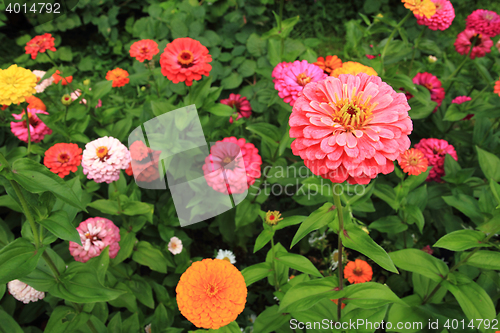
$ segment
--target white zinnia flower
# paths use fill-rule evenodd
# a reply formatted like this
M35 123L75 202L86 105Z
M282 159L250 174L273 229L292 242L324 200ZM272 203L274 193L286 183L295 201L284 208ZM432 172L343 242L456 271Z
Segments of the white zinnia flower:
M45 297L45 293L36 290L30 286L18 280L13 280L8 283L8 288L9 292L13 297L19 301L21 301L26 304L30 302L35 302Z
M145 332L147 333L151 333L151 323L146 326L145 327Z
M37 78L37 84L35 88L36 92L39 93L43 92L48 86L52 85L54 80L52 76L40 82L40 81L46 73L45 71L35 70L32 71L32 72Z
M172 254L176 255L182 252L183 247L182 242L180 239L174 236L174 237L171 238L169 243L168 244L168 249Z
M338 266L339 252L337 248L332 254L331 257L331 264L330 268L333 272Z
M230 262L231 264L235 264L236 263L236 259L235 256L232 251L219 249L216 259L226 260Z

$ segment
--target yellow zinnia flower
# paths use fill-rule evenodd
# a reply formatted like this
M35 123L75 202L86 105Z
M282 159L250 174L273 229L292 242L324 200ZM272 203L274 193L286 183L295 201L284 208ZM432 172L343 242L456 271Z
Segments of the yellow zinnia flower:
M360 73L365 73L369 75L376 76L378 75L376 71L373 68L369 67L357 62L348 61L343 64L342 67L336 69L332 71L331 76L336 77L337 77L341 74L347 74L356 75Z
M4 70L0 69L0 104L8 105L13 104L17 104L25 101L25 98L30 96L36 93L35 87L37 82L37 77L30 70L20 67L13 63L9 68Z
M424 16L427 18L431 18L436 12L436 5L430 0L401 0L404 4L405 8L410 9L413 13L415 15Z

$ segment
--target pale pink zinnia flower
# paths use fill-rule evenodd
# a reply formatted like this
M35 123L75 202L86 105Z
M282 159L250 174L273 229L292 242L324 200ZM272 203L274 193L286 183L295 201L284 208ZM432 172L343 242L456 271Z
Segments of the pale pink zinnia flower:
M394 170L393 161L409 148L410 142L408 136L412 130L412 122L408 114L410 108L403 93L397 93L377 76L360 73L355 76L342 74L337 78L329 77L325 80L308 84L294 105L289 121L291 138L296 138L291 145L293 154L300 155L307 167L315 174L336 183L341 183L347 180L350 184L367 184L380 173L387 174Z
M83 171L88 179L93 179L97 183L107 182L108 184L119 179L120 175L120 170L127 169L131 160L130 153L126 146L116 139L115 138L106 136L93 141L86 144L83 154L82 163Z
M246 118L250 118L252 111L250 103L247 99L246 97L241 97L241 95L239 94L235 94L231 93L228 99L223 99L220 101L221 103L235 108L237 113L237 117L236 120L240 120L239 119L244 117ZM230 123L233 123L233 117L229 118Z
M171 238L168 244L168 250L174 255L180 254L182 252L183 246L182 241L178 238L174 236L174 237Z
M11 295L17 300L27 304L31 302L35 302L45 297L45 293L36 290L30 286L25 283L18 280L13 280L8 283L8 290Z
M474 30L488 37L494 37L500 33L500 16L496 12L482 9L479 9L474 11L467 17L466 22L466 29Z
M430 0L435 4L436 8L436 13L429 18L423 16L415 15L417 19L417 23L420 25L426 25L429 29L434 30L439 30L443 31L447 29L452 23L455 17L454 7L450 1L446 0Z
M456 152L453 146L449 144L446 140L431 138L425 138L420 140L420 142L415 145L415 148L423 152L428 161L429 166L433 166L426 180L427 181L434 181L441 182L441 177L445 175L444 165L445 159L446 154L450 154L454 160L458 160Z
M30 138L31 142L37 143L43 140L45 136L52 134L52 130L45 125L36 115L37 113L44 114L49 114L45 111L31 108L27 108L30 127ZM18 137L21 141L28 142L28 136L27 121L23 119L25 113L24 109L21 114L11 114L17 120L21 120L23 121L17 122L10 122L12 133Z
M484 57L486 53L491 52L491 48L493 45L493 41L488 37L477 32L474 30L467 29L462 32L458 34L454 46L457 52L462 55L467 55L469 52L473 41L475 40L470 57L471 59L475 59L477 57Z
M53 84L54 80L55 79L51 76L48 78L41 81L41 80L44 76L46 73L45 71L35 70L31 71L37 78L37 84L35 87L35 89L37 93L41 93L49 86Z
M260 177L262 160L258 153L258 149L251 143L247 143L244 138L238 139L234 137L229 137L217 142L211 148L210 154L205 160L203 167L204 175L208 185L217 191L225 194L242 193Z
M272 72L276 75L274 80L276 90L278 90L278 95L283 99L285 103L288 103L293 106L304 86L309 83L319 81L325 79L327 76L321 68L313 64L309 64L306 60L298 61L288 64L277 64L281 68Z
M115 258L120 248L119 242L120 240L119 228L110 220L100 217L96 217L94 218L90 218L80 223L80 225L76 228L79 233L81 242L83 246L71 241L69 243L69 251L76 261L85 262L94 257L99 256L102 251L109 245L109 254L110 258Z
M70 95L73 101L77 100L80 96L81 95L81 91L82 90L78 89L77 90L71 93ZM86 99L84 99L82 98L79 103L82 104L86 105L87 103ZM95 108L98 108L102 106L102 102L99 98L98 103ZM89 88L89 92L91 89L92 88Z

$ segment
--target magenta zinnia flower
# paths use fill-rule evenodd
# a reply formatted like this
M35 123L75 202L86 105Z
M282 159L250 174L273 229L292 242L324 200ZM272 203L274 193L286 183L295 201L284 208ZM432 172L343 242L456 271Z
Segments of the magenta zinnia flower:
M120 175L120 170L127 169L131 161L130 152L120 141L112 137L103 137L86 144L83 154L82 163L83 171L88 179L93 179L97 183L107 182L108 184L119 179Z
M217 142L211 148L209 156L205 159L205 163L202 168L208 185L217 191L225 194L242 193L246 190L260 177L262 160L258 153L258 149L251 143L247 143L244 138L238 139L234 137L229 137Z
M378 77L361 73L355 76L342 74L337 78L329 77L322 81L310 83L306 86L294 106L289 120L291 137L296 139L291 145L293 154L300 155L306 165L313 173L336 183L341 183L346 180L351 184L367 184L380 173L387 174L394 170L393 161L409 148L410 142L408 136L412 130L412 122L408 114L410 108L404 94L396 92Z
M471 97L465 96L459 96L455 98L450 102L453 104L461 104L463 103L471 100ZM470 120L473 116L473 114L468 114L467 116L462 119L463 120Z
M467 29L457 35L457 38L454 44L456 50L459 54L464 55L468 54L473 41L475 36L476 38L470 56L471 59L475 59L477 57L484 57L486 53L491 52L491 48L493 45L493 41L488 37L477 32L474 30Z
M43 140L45 136L52 134L52 130L45 125L36 115L37 113L44 114L49 114L45 111L31 108L27 108L30 127L30 138L31 142L37 143ZM11 132L15 135L21 140L28 143L28 136L27 121L22 119L25 114L25 110L20 114L11 114L17 120L22 120L21 122L11 122Z
M430 92L431 96L431 100L437 103L437 105L433 112L436 112L438 107L441 106L442 102L445 97L445 91L441 84L440 80L435 76L430 73L425 72L423 73L417 73L413 80L412 80L414 84L421 85L427 88Z
M417 23L420 25L426 25L429 29L434 30L439 30L443 31L447 29L452 23L455 17L454 8L450 1L446 0L430 0L435 4L436 8L436 13L429 18L423 16L415 15L417 19Z
M237 120L244 117L246 118L250 118L252 111L250 103L246 98L247 97L241 97L241 95L239 94L235 94L231 93L228 99L222 99L220 102L231 107L235 107L238 115L236 119ZM230 117L229 121L233 124L233 117Z
M76 261L85 262L94 257L99 256L102 251L109 245L109 254L110 258L115 258L120 248L119 242L120 240L119 228L110 220L100 217L96 217L94 218L90 218L80 223L80 225L76 228L80 236L81 242L83 246L71 241L69 243L69 251Z
M298 61L298 60L290 64L284 63L278 64L273 72L275 87L278 91L278 95L283 99L285 103L288 103L293 106L304 86L311 82L316 82L325 79L327 76L321 68L313 64L309 64L306 60Z
M446 140L432 138L426 139L425 138L420 140L420 142L415 145L415 148L423 152L423 153L427 159L429 164L432 168L426 181L433 181L442 182L441 177L445 175L444 165L445 159L446 154L450 154L455 160L459 160L458 159L456 152L453 146L449 144Z
M473 30L487 37L494 37L500 33L500 16L496 12L482 9L478 9L473 12L467 17L466 22L466 29Z

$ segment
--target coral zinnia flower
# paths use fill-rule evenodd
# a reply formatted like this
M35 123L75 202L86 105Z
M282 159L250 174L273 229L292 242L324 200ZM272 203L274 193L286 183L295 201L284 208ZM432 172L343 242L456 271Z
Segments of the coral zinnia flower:
M500 16L496 12L482 9L479 9L474 11L467 17L466 22L466 29L473 30L487 37L494 37L500 33Z
M431 138L427 139L423 138L419 143L415 145L415 148L423 152L429 163L432 167L426 181L433 181L441 182L441 178L445 173L444 166L445 158L446 154L450 154L454 160L458 160L456 152L453 146L451 145L445 140Z
M236 120L240 120L239 119L244 117L246 118L250 118L252 111L250 103L246 98L247 97L241 97L241 95L239 94L235 94L231 93L228 99L222 99L220 102L231 107L235 107L237 112L237 116ZM233 117L230 117L229 121L233 124Z
M193 263L182 275L176 289L177 296L176 297L180 313L198 328L217 329L234 321L243 310L245 306L247 294L247 289L244 278L240 271L228 261L216 259L204 259L204 260Z
M71 83L73 79L73 76L63 77L62 77L58 74L61 74L59 70L55 70L57 71L52 75L53 81L56 85L57 84L61 81L61 85L65 86Z
M455 98L450 102L453 104L461 104L471 100L471 97L465 96L459 96ZM462 119L463 120L470 120L473 116L473 114L468 114L467 116Z
M373 275L372 268L367 262L360 259L356 259L355 261L350 261L346 266L344 270L344 278L347 278L349 282L354 284L367 282L371 280Z
M400 155L398 162L403 171L409 175L416 176L427 170L428 166L428 161L420 150L412 148Z
M69 251L76 261L85 263L91 258L99 256L102 251L109 245L109 258L115 258L121 248L119 244L120 238L119 229L111 220L100 217L96 217L94 218L90 218L80 223L80 225L76 228L80 236L82 246L72 241L69 242Z
M58 174L62 179L71 172L77 172L78 167L81 163L82 155L82 149L77 146L79 145L72 143L58 143L48 149L45 153L44 160L44 165L48 168L54 173Z
M430 73L425 72L423 73L417 73L413 80L412 80L414 84L421 85L427 88L430 92L431 100L437 103L437 105L433 112L436 112L438 107L441 106L442 102L445 97L445 90L441 85L441 81L435 76Z
M426 25L429 29L434 30L439 30L443 31L447 29L452 23L455 17L454 7L450 1L446 0L430 0L435 4L436 8L436 13L429 18L425 16L415 15L417 19L417 23L420 25Z
M313 64L309 64L306 60L298 61L298 60L292 63L281 65L282 71L277 73L276 79L274 81L276 90L278 90L278 95L283 99L285 103L288 103L293 106L298 97L300 92L303 90L305 85L311 82L314 82L322 80L327 77L321 68Z
M106 76L106 80L111 81L112 81L112 87L122 87L129 83L130 79L128 78L129 74L127 71L120 68L115 68L115 69L108 71Z
M473 41L475 40L470 57L471 59L475 59L477 57L484 57L486 53L491 52L491 48L493 45L493 41L488 37L484 35L479 34L474 30L469 30L467 29L457 35L457 39L454 43L455 48L458 53L462 55L467 55L469 52Z
M401 0L404 4L405 8L410 9L416 17L417 16L424 16L428 18L431 18L436 12L436 5L430 0Z
M34 69L33 74L35 74L37 79L37 84L35 87L36 92L39 93L43 92L47 87L53 84L54 80L54 79L51 75L49 78L42 80L44 81L41 80L44 76L46 73L45 71L35 70Z
M342 67L335 69L330 75L334 77L338 77L341 74L347 74L356 75L360 73L365 73L369 75L376 76L378 75L376 71L372 68L368 66L366 66L360 63L351 61L350 61L343 63Z
M45 293L38 291L32 287L23 282L19 280L14 280L7 283L9 293L17 300L27 304L31 302L36 302L41 299L45 298Z
M44 35L36 36L25 45L26 54L31 54L31 59L36 59L38 52L43 53L47 50L50 50L56 53L56 49L54 45L55 38L53 38L51 34L45 33Z
M234 137L229 137L217 142L211 148L210 153L205 160L205 164L202 167L207 184L217 191L226 194L243 193L248 189L250 185L254 184L256 179L260 178L262 159L258 153L258 149L251 143L247 143L244 138L238 139Z
M412 122L408 114L410 108L404 94L397 93L377 76L370 76L362 72L356 76L350 75L341 75L337 78L329 77L325 80L307 85L293 108L290 118L290 137L297 138L291 145L293 154L300 155L306 165L313 173L336 183L341 183L346 180L351 184L366 184L379 173L388 174L394 170L393 161L411 145L408 136L412 130Z
M97 183L107 182L108 184L119 179L120 175L120 170L126 169L131 161L130 154L126 146L125 146L118 140L112 137L105 136L86 144L82 160L83 173L87 176L88 179L93 179Z
M180 254L182 252L183 246L182 242L179 238L174 236L170 240L167 247L168 247L168 250L174 255Z
M161 151L153 150L149 148L141 141L136 141L130 145L130 152L132 160L130 166L130 171L128 172L126 171L128 175L134 175L136 181L143 182L151 182L158 179L160 177L158 167L159 158Z
M36 76L30 70L19 67L15 64L4 70L0 68L0 104L4 105L17 104L25 101L25 97L32 95L36 92L35 88L37 80Z
M137 61L143 62L146 60L152 60L154 55L159 54L158 44L154 41L149 39L145 39L136 42L131 45L129 52L131 57L135 57Z
M166 46L160 58L160 62L162 73L165 76L174 83L185 82L187 86L191 86L194 79L195 80L200 80L203 75L208 76L212 67L209 63L213 60L207 48L198 41L190 38L177 38Z
M46 135L52 134L52 130L45 125L36 115L37 113L44 114L48 114L46 111L28 108L27 108L30 127L30 141L36 143L42 141ZM21 114L11 114L17 120L22 120L22 122L11 122L11 129L12 133L18 137L21 141L28 142L28 136L27 121L23 119L25 113L24 109Z
M342 60L335 55L330 55L326 57L326 59L323 57L318 57L316 62L313 64L321 68L325 73L329 75L332 71L342 66Z
M500 77L499 80L495 82L494 90L493 92L498 94L500 97Z
M26 101L28 104L28 108L31 108L46 111L46 107L44 103L38 98L34 96L28 96L30 97L26 97Z

